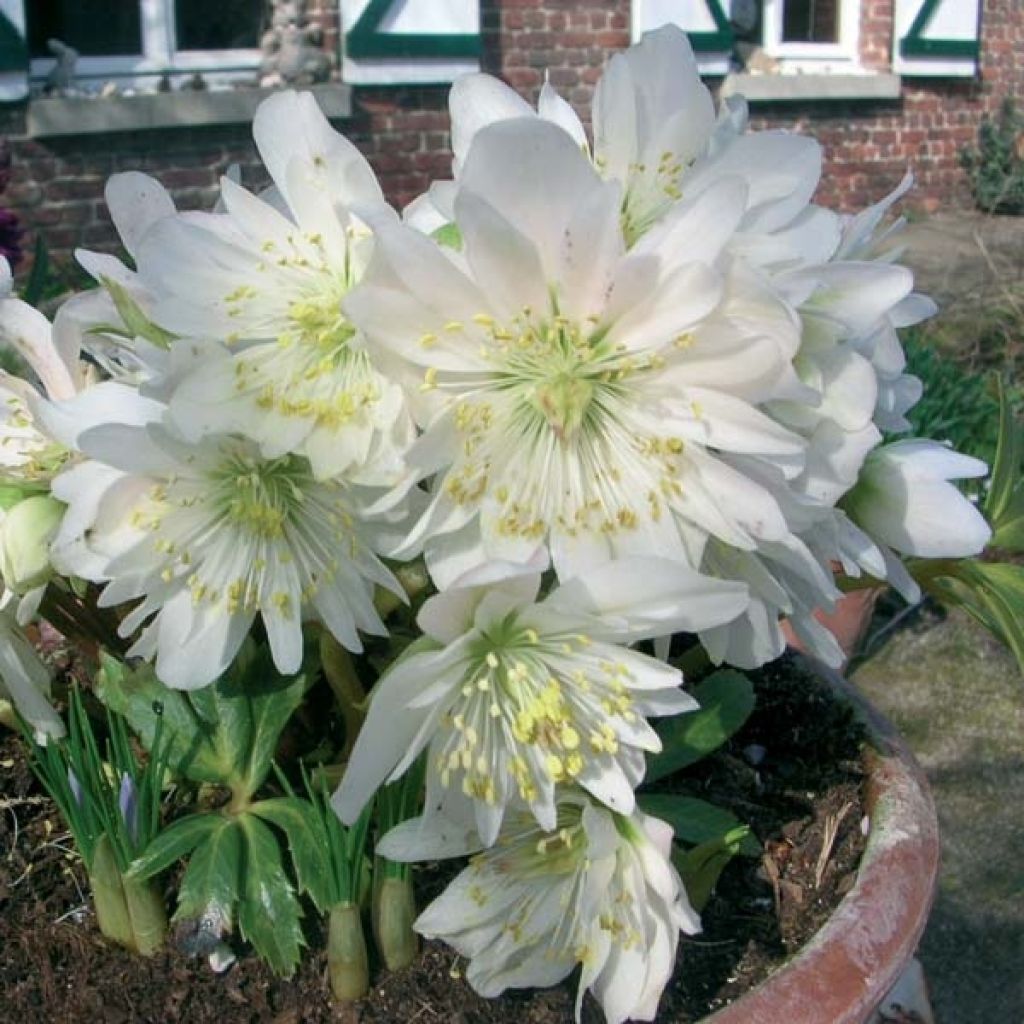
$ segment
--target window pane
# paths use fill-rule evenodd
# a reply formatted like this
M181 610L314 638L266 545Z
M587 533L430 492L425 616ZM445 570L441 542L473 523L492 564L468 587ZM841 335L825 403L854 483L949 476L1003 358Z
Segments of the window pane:
M265 0L219 0L214 5L208 0L175 0L177 43L178 50L207 50L257 48L264 20Z
M29 0L26 4L28 44L32 57L51 57L46 41L55 38L69 45L84 55L139 55L142 51L140 25L140 5L138 0Z
M783 24L782 41L787 42L834 43L839 41L839 7L841 0L783 0Z

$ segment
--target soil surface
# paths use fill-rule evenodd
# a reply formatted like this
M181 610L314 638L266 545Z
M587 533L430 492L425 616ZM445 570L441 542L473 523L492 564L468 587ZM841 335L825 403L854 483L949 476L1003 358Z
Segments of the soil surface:
M0 1021L28 1023L97 1020L109 1024L145 1022L269 1022L273 1024L331 1021L389 1024L410 1022L554 1024L572 1019L576 977L553 989L510 994L496 1000L479 999L462 978L464 966L447 947L428 942L414 965L393 975L377 970L371 995L356 1005L339 1008L329 1005L323 932L312 911L306 916L310 949L295 977L281 980L242 948L237 963L219 976L206 963L170 949L144 961L106 943L96 928L81 863L52 804L40 792L14 736L0 735ZM761 858L737 857L727 868L703 913L704 933L681 941L675 977L663 997L658 1021L682 1023L700 1020L758 983L815 934L852 885L863 846L861 733L846 711L795 663L784 661L757 674L758 709L727 747L660 786L712 800L748 822L764 847ZM432 897L451 870L427 865L417 885L422 902ZM589 1024L604 1020L598 1005L587 997L582 1018Z

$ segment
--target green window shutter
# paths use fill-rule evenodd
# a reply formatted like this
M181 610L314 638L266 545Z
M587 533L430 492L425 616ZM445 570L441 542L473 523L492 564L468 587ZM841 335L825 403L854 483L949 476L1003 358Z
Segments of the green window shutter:
M437 7L436 31L426 32L388 31L387 22L403 8L417 6L428 10L431 0L371 0L345 34L346 53L350 58L455 57L478 57L480 50L480 31L470 32L460 31L460 21L469 19L449 19L450 12ZM475 7L476 0L466 0L465 7Z
M25 98L28 93L28 76L29 62L26 38L24 5L22 0L0 0L0 103L17 101Z
M729 69L729 61L734 41L728 14L728 0L691 0L681 3L670 4L648 0L632 0L633 39L638 39L645 33L653 30L670 21L687 32L702 71L711 74L725 74Z
M893 69L904 76L971 77L977 73L980 52L981 0L896 0Z

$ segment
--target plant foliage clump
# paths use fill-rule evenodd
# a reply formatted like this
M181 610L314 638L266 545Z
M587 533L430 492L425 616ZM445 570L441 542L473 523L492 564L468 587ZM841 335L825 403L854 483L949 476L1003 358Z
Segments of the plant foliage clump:
M961 163L968 175L976 204L982 211L1018 214L1024 211L1024 116L1017 109L1012 99L1005 98L996 117L984 117L978 130L978 147L961 151Z

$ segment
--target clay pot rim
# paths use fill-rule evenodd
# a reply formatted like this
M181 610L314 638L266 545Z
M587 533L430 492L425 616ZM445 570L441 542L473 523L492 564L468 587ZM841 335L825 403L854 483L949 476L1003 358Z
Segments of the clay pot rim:
M940 856L940 846L935 808L925 774L893 725L839 674L808 659L804 660L842 700L851 704L858 719L867 727L869 739L866 801L871 830L853 888L814 937L781 968L730 1005L704 1019L711 1024L863 1024L880 1005L914 953L927 922L936 890Z

